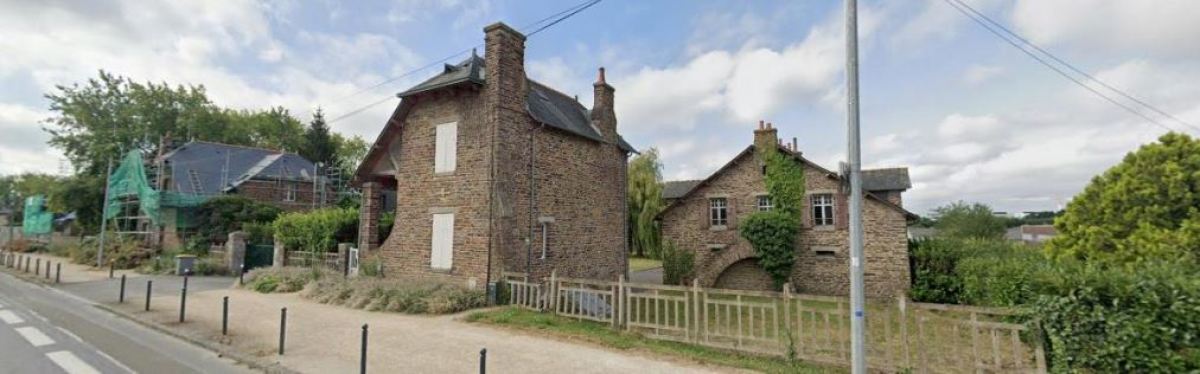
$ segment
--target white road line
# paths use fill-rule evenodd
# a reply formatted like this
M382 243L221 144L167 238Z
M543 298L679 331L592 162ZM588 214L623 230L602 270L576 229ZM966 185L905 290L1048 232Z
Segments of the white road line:
M0 320L9 325L16 324L24 323L26 321L20 317L13 312L9 310L0 310Z
M56 342L35 327L28 326L14 329L35 347L39 347L53 344Z
M69 374L101 374L100 372L68 351L58 351L54 352L48 353L45 355L52 361Z
M81 343L85 342L78 336L70 331L66 329L61 327L55 326L59 331Z

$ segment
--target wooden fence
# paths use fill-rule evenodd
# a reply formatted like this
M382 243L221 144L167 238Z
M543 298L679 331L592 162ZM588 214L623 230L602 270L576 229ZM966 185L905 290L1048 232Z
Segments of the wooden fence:
M848 298L795 294L786 287L784 292L745 291L702 288L696 283L691 287L592 280L557 277L535 280L522 273L504 273L509 304L571 318L594 321L651 338L676 341L757 354L781 356L834 365L850 365L850 311ZM916 303L899 297L894 301L879 300L869 301L866 309L868 361L873 370L927 373L976 372L1046 372L1044 353L1039 345L1026 343L1031 337L1026 325L1014 322L1020 317L1016 310L955 305Z

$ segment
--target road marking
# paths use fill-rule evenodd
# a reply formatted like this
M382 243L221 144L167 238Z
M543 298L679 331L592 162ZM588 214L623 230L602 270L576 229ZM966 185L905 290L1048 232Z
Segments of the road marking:
M35 327L26 326L28 327L15 328L15 330L35 347L39 347L54 344L54 341Z
M102 374L91 366L80 359L69 351L57 351L55 352L47 353L46 356L52 361L69 374Z
M9 310L0 310L0 320L10 325L24 323L24 319L17 315L13 312Z
M85 342L80 338L80 337L68 330L62 327L55 326L59 331L81 343Z

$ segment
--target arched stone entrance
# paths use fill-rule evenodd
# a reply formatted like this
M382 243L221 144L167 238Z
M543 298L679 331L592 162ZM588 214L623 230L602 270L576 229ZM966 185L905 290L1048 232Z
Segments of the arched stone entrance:
M718 288L744 290L771 290L773 287L773 281L769 274L758 264L757 258L746 258L733 263L725 268L717 277L713 287Z

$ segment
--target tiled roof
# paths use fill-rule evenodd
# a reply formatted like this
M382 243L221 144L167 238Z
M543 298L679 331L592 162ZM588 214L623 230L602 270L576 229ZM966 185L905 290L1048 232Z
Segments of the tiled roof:
M699 185L704 180L681 180L677 181L668 181L664 183L661 195L663 199L676 199L683 196L692 189Z
M252 179L312 180L315 167L313 163L299 155L266 149L197 141L192 141L162 156L170 167L172 184L167 190L191 194L218 194ZM193 173L199 182L198 189L193 188L191 180Z
M538 82L527 79L529 89L526 102L529 114L537 121L560 130L595 141L604 141L599 131L591 125L590 111L575 99ZM474 54L459 64L444 66L443 72L397 95L401 98L412 95L455 85L469 83L482 85L486 79L485 60ZM636 150L618 135L618 147L627 152L636 152Z

